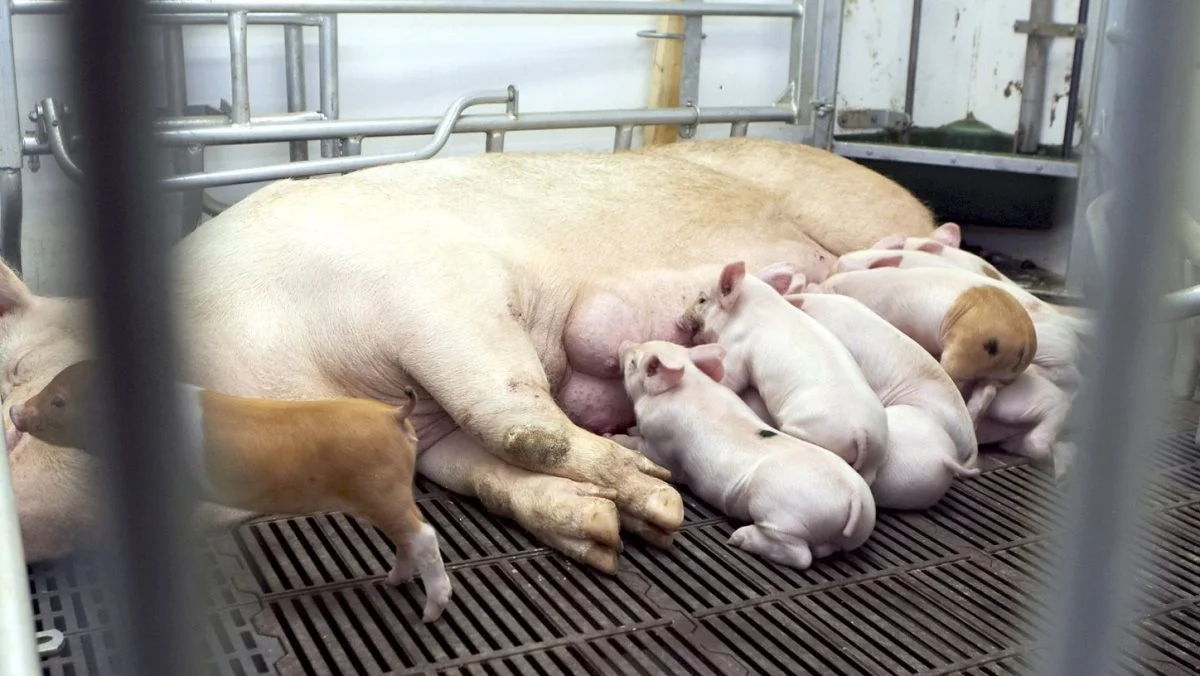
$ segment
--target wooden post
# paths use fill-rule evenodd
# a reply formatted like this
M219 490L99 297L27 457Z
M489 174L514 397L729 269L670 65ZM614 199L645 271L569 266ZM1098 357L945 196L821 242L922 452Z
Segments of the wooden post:
M680 82L682 63L683 41L679 39L666 39L660 38L654 40L655 46L651 77L649 108L674 108L680 106ZM643 147L677 142L678 137L678 127L674 126L645 126L643 133ZM659 16L656 31L661 34L683 35L685 21L683 16Z

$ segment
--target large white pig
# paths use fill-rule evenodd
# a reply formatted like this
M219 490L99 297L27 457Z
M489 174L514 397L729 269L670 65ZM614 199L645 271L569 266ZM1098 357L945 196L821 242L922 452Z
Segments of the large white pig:
M739 394L751 386L757 391L781 431L831 451L852 465L870 484L884 461L887 445L887 422L881 402L869 386L854 358L836 336L811 317L795 311L782 295L791 284L796 271L792 265L770 265L763 269L762 278L747 275L744 261L731 262L701 291L682 317L681 324L694 332L695 343L719 343L727 351L723 384Z
M780 432L765 424L728 388L722 385L724 348L711 343L690 348L663 341L649 341L639 344L624 343L621 347L625 386L634 406L641 436L636 446L651 459L671 470L674 480L690 487L696 494L732 518L754 522L732 532L729 544L784 565L806 570L814 559L861 546L875 527L875 504L866 481L831 451Z
M682 502L661 468L599 435L632 425L633 410L621 382L617 348L623 340L681 339L673 320L724 261L737 257L759 267L785 259L819 280L835 255L866 246L895 231L917 236L933 231L932 215L910 193L878 174L821 150L797 144L744 138L682 143L616 154L589 152L483 154L388 166L319 179L279 181L257 191L188 235L176 249L178 304L187 381L235 395L290 399L360 396L396 404L411 385L423 400L413 417L421 442L417 471L453 491L477 497L494 513L511 517L548 545L606 572L616 570L621 525L667 545L683 519ZM79 474L74 468L21 462L27 439L16 446L18 491L26 495L21 516L26 535L45 527L47 512L61 515ZM51 324L53 299L35 298L14 323ZM28 504L50 501L54 510L30 511ZM24 343L2 326L9 348Z
M971 477L979 474L975 466L978 448L973 422L958 388L938 363L926 350L857 300L846 296L818 292L820 287L814 287L814 292L788 295L787 300L836 336L854 357L867 381L884 405L888 420L888 442L886 456L871 488L879 507L914 510L931 507L948 491L955 477Z

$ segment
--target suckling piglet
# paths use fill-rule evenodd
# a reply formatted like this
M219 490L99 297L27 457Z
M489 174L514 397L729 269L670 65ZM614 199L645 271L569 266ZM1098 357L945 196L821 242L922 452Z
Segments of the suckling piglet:
M700 292L680 322L694 331L696 344L717 343L726 350L724 384L739 394L750 386L756 389L778 427L785 433L829 450L845 460L871 484L884 461L887 445L887 422L882 403L870 387L851 354L834 335L813 319L795 309L782 295L792 281L792 270L771 266L763 278L747 275L744 262L726 264L713 288Z
M1010 293L989 284L981 275L958 269L882 267L834 274L819 284L826 291L855 298L911 338L936 358L960 389L969 394L968 407L974 422L987 409L999 388L1011 382L1030 365L1038 349L1038 338L1030 315Z
M979 444L998 444L1004 451L1028 458L1038 465L1052 465L1055 477L1062 480L1074 459L1076 449L1074 444L1061 439L1071 411L1074 395L1053 384L1045 375L1044 370L1035 365L1030 367L1010 385L999 391L991 406L975 428Z
M834 334L854 357L867 381L883 403L888 420L888 446L885 460L871 486L878 507L915 510L931 507L948 491L955 477L971 477L979 475L975 465L978 449L973 422L961 395L945 371L929 353L900 331L853 298L818 292L788 295L787 300Z
M663 341L650 341L638 344L622 343L620 353L626 390L634 405L640 438L633 442L648 458L671 471L672 480L689 486L696 494L733 518L754 522L733 532L728 543L783 565L804 569L815 559L860 547L874 529L876 510L869 486L849 465L828 450L782 433L761 421L732 390L718 383L722 379L724 350L718 345L707 344L689 348Z

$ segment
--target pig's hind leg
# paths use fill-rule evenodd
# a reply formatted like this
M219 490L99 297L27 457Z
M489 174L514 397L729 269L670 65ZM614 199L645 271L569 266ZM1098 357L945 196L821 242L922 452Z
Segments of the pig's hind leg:
M763 557L776 563L802 570L809 568L813 560L813 555L807 543L799 538L767 527L756 525L748 525L734 531L728 540L728 544Z
M623 524L659 546L668 546L683 520L683 506L680 494L665 482L670 474L640 454L574 425L553 399L546 370L528 332L505 310L506 301L502 296L496 304L502 316L489 315L493 305L484 297L479 313L468 318L448 315L428 316L422 319L422 339L404 343L402 364L463 429L481 442L483 448L516 467L615 490ZM478 294L476 288L465 293Z
M414 572L420 573L426 596L422 622L431 622L439 618L452 596L452 585L444 567L436 532L424 519L412 496L410 479L409 483L395 482L392 490L377 490L358 510L362 516L380 528L395 547L395 561L385 581L389 585L400 585L412 579Z

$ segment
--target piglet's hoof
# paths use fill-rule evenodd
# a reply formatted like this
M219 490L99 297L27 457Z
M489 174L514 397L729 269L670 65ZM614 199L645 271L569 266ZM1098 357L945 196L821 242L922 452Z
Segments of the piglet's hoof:
M444 572L440 577L431 582L427 582L425 586L427 597L422 619L423 623L430 623L438 620L448 605L453 594L453 590L449 577Z

